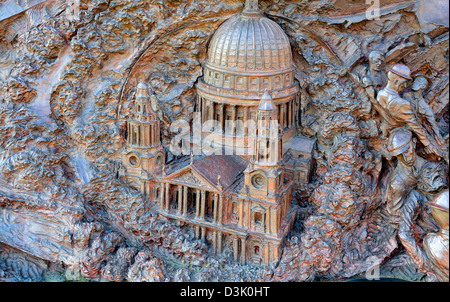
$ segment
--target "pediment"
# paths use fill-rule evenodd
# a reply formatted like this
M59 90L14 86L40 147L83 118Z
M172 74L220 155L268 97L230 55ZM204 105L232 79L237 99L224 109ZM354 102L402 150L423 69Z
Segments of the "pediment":
M170 180L173 182L175 182L189 186L200 187L204 188L207 190L217 190L205 181L199 176L191 170L189 170L184 173Z

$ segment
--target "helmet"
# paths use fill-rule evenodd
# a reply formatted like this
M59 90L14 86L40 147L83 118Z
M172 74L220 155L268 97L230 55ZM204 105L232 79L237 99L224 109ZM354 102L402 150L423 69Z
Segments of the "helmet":
M404 128L395 128L391 133L388 139L387 149L391 154L392 156L396 156L403 153L408 149L413 137L411 131Z
M412 79L411 77L411 73L410 68L403 64L396 64L390 68L389 71L403 78L410 80Z
M446 189L435 196L431 202L426 204L431 207L432 214L436 221L439 225L441 228L448 227L449 223L449 191L450 190Z

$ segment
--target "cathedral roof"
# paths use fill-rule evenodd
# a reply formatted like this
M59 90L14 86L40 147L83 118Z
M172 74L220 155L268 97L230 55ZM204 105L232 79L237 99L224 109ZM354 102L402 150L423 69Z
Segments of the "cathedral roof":
M280 26L276 23L260 14L247 14L245 10L243 13L228 20L221 26L214 35L211 41L208 53L208 59L207 63L210 68L215 69L232 71L241 73L252 72L272 72L291 70L293 65L291 47L288 38Z
M248 162L240 157L235 155L211 155L209 156L205 156L198 160L193 162L192 166L190 167L194 170L206 180L210 183L216 186L220 175L220 184L223 188L224 191L233 184L237 179L239 175L247 168Z

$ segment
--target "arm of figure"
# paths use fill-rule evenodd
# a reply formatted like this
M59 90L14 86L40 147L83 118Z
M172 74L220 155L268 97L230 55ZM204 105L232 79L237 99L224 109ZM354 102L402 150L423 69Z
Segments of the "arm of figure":
M419 103L419 105L418 114L422 115L429 123L435 135L436 140L439 145L444 145L445 143L440 133L434 114L429 104L422 100Z
M411 257L413 261L422 272L426 273L430 273L429 266L430 268L429 260L425 253L415 240L413 231L413 227L415 223L415 219L417 215L417 212L420 208L417 194L420 194L416 191L412 191L407 197L406 201L402 210L402 218L399 225L399 231L398 235L401 242Z
M439 157L443 157L442 151L432 144L428 138L428 135L424 128L421 126L414 112L410 103L410 102L403 100L398 102L395 110L397 114L409 127L418 137L424 146L428 153L435 154Z

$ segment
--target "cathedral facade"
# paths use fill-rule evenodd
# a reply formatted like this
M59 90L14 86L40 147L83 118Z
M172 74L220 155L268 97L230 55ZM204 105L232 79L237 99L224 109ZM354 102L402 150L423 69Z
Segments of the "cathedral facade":
M212 141L211 146L222 153L191 155L166 163L161 145L159 124L148 100L145 84L138 84L134 111L128 122L128 138L126 150L123 154L124 169L123 175L150 200L158 203L161 215L192 228L197 237L208 242L216 254L231 254L237 262L269 265L279 260L284 240L294 223L297 207L292 197L295 187L309 180L313 142L297 135L300 105L300 87L294 76L295 69L289 39L278 24L264 16L260 10L257 1L247 1L243 12L223 23L213 36L209 46L207 61L204 67L204 77L198 80L197 89L198 97L196 107L202 123L210 125L202 128L202 140L206 137Z

